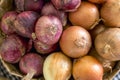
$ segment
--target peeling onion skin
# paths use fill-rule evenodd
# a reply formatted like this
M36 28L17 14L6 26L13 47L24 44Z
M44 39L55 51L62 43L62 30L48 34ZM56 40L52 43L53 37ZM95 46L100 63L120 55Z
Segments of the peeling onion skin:
M81 0L51 0L51 1L55 7L59 10L62 10L66 12L71 12L76 11L79 6L80 6L81 2Z
M120 60L120 46L119 48L120 42L120 29L118 28L109 28L97 35L96 39L95 37L95 41L94 45L95 43L95 48L99 55L106 59L110 60L111 61L116 61Z
M69 16L68 14L69 19L72 24L73 25L77 26L81 26L86 29L89 30L93 28L95 24L99 22L99 12L98 7L94 4L86 1L82 1L81 4L76 11L72 12L69 12Z
M45 79L46 80L69 80L69 79L71 75L72 67L72 63L69 57L68 57L61 52L55 52L51 54L47 56L47 57L44 62L43 69L43 75Z
M59 40L63 30L62 24L60 20L56 17L52 15L49 15L45 16L41 16L38 20L35 26L35 34L37 39L41 41L41 42L45 44L52 45L58 42L58 40Z
M61 50L65 53L63 54L65 54L70 57L74 58L78 58L83 56L87 54L90 49L92 44L91 37L88 31L83 28L80 26L71 26L69 27L63 31L63 35L62 33L61 38L59 42Z
M13 64L18 62L25 53L26 48L22 41L21 37L20 37L17 35L11 35L7 37L6 38L2 43L0 47L0 54L3 60L9 63L13 63Z
M32 38L32 33L34 32L34 28L37 20L39 18L39 14L33 11L26 11L22 12L17 16L15 21L14 22L16 33L24 37L28 38Z
M74 60L72 74L75 80L102 80L103 76L103 68L99 61L94 58L95 57L89 56L85 56Z
M5 34L9 35L13 33L15 33L14 25L14 21L16 18L18 14L16 11L8 11L10 12L6 12L3 16L1 22L1 29Z
M120 27L120 9L119 11L120 7L120 2L119 4L120 0L107 0L103 5L101 9L100 8L100 13L101 17L103 20L104 24L110 27Z

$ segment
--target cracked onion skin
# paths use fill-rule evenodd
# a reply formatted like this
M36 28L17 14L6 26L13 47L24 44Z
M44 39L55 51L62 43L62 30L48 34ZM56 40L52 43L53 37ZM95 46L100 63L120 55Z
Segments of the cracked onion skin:
M61 50L65 53L63 54L65 54L70 57L75 58L76 58L86 55L90 49L92 44L91 37L88 31L80 26L71 26L69 27L63 31L63 35L62 33L61 38L59 42Z
M73 65L72 76L73 74L74 80L102 80L103 76L103 68L100 62L95 58L91 56L87 56L89 55L85 56L84 56L80 58L74 60Z
M94 45L95 43L95 48L99 55L106 59L110 60L111 61L116 61L120 60L120 46L119 48L120 42L120 29L118 28L109 28L97 35L96 39L95 37L95 41Z
M72 62L69 57L68 57L61 52L53 52L53 53L47 56L44 62L43 69L43 75L45 79L46 80L69 80L69 79L71 76L72 66Z

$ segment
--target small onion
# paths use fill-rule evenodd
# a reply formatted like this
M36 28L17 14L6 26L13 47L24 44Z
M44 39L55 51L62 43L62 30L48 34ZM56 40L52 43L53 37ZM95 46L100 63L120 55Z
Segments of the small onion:
M103 76L103 68L101 64L99 63L100 62L93 57L91 56L85 56L83 57L82 57L78 59L75 60L73 64L73 72L72 73L75 80L102 80Z
M105 30L99 34L97 36L95 39L95 46L96 50L101 57L102 55L102 57L111 61L115 61L120 60L120 46L119 48L120 44L120 29L118 28L109 28Z
M51 0L51 1L56 8L60 10L66 11L67 12L71 12L76 11L79 6L80 6L81 2L81 0Z
M80 26L71 26L69 27L63 31L63 35L62 33L61 38L59 42L61 50L65 53L64 54L68 55L69 57L76 58L83 56L87 54L91 47L92 42L91 41L91 37L87 30L86 30Z
M55 52L51 54L47 56L47 57L44 62L43 69L43 75L45 79L46 80L68 80L70 78L71 74L72 67L72 63L70 59L71 58L69 58L66 56L61 52Z

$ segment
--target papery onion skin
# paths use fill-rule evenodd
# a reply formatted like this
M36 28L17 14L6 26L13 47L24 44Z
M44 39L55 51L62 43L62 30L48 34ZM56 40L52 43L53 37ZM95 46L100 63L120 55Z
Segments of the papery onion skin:
M35 40L34 43L34 47L38 53L43 54L47 54L52 52L57 48L57 44L52 45L48 45L43 43L39 40Z
M85 56L80 58L75 60L73 64L73 67L72 74L75 80L102 80L103 76L103 68L99 61L94 58L95 57L89 56Z
M58 10L55 8L51 2L47 3L43 6L43 7L41 11L41 15L53 15L59 18L61 21L64 27L67 23L67 13L63 12L65 11Z
M32 38L32 33L33 33L36 22L39 17L39 14L33 11L25 11L21 13L17 16L15 21L14 22L16 33L24 37L31 38Z
M17 63L25 53L26 48L22 41L21 37L13 34L14 35L11 35L7 37L6 38L2 43L0 47L0 54L3 60L9 63Z
M92 3L86 1L82 1L81 4L76 11L72 12L71 13L70 11L68 16L71 23L76 26L81 26L86 29L89 30L93 28L96 23L98 23L99 19L99 11L96 5Z
M1 29L5 34L9 35L13 33L15 33L14 25L14 21L16 18L18 14L16 11L8 11L10 12L6 12L3 16L1 22Z
M110 27L120 27L120 13L119 15L120 11L119 8L120 10L120 3L119 5L120 0L107 0L105 3L105 5L104 3L100 10L100 14L102 19L103 19L104 24Z
M55 52L51 54L47 56L47 57L44 62L43 69L43 75L45 79L46 80L69 80L69 79L71 75L72 67L72 63L69 57L68 57L61 52Z
M90 49L92 44L91 37L87 30L83 28L80 26L71 26L69 27L63 31L63 34L62 34L59 42L61 50L65 53L63 54L65 54L70 57L75 58L81 57L87 54Z
M95 48L99 55L106 59L110 60L111 61L115 61L120 60L120 46L119 48L120 42L119 44L120 40L120 29L118 28L109 28L97 35L96 39L95 37L95 41L94 45L95 43Z
M35 32L36 38L42 42L43 43L50 45L52 45L58 42L58 40L59 40L62 33L62 29L63 30L61 21L56 17L52 15L48 15L46 16L41 16L38 20L35 26Z
M51 1L56 8L60 10L66 11L67 12L71 12L76 11L79 6L80 6L81 2L81 0L51 0Z
M22 57L19 63L19 67L22 73L23 72L25 74L29 73L30 71L31 73L31 70L35 71L35 72L34 76L38 76L42 74L43 73L42 69L43 71L43 63L44 61L42 57L36 53L28 53Z
M18 11L23 11L21 12L26 11L31 11L40 12L41 8L42 9L44 2L44 0L15 0L15 6L16 6Z

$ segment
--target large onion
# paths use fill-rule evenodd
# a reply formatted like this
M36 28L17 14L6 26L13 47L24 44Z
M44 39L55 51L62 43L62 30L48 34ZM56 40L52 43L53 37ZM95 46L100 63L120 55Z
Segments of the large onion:
M100 62L93 57L91 56L85 56L83 57L82 57L74 61L73 66L73 72L72 73L75 80L102 80L103 76L103 68L101 64L99 63Z
M61 52L55 52L51 54L45 59L43 67L43 73L45 80L68 80L70 78L71 74L72 67L72 63L70 59L71 58L69 58L66 56Z
M120 60L120 46L119 48L120 44L120 29L118 28L109 28L99 34L97 36L95 40L95 46L96 50L101 57L102 55L102 57L111 61L113 61Z

